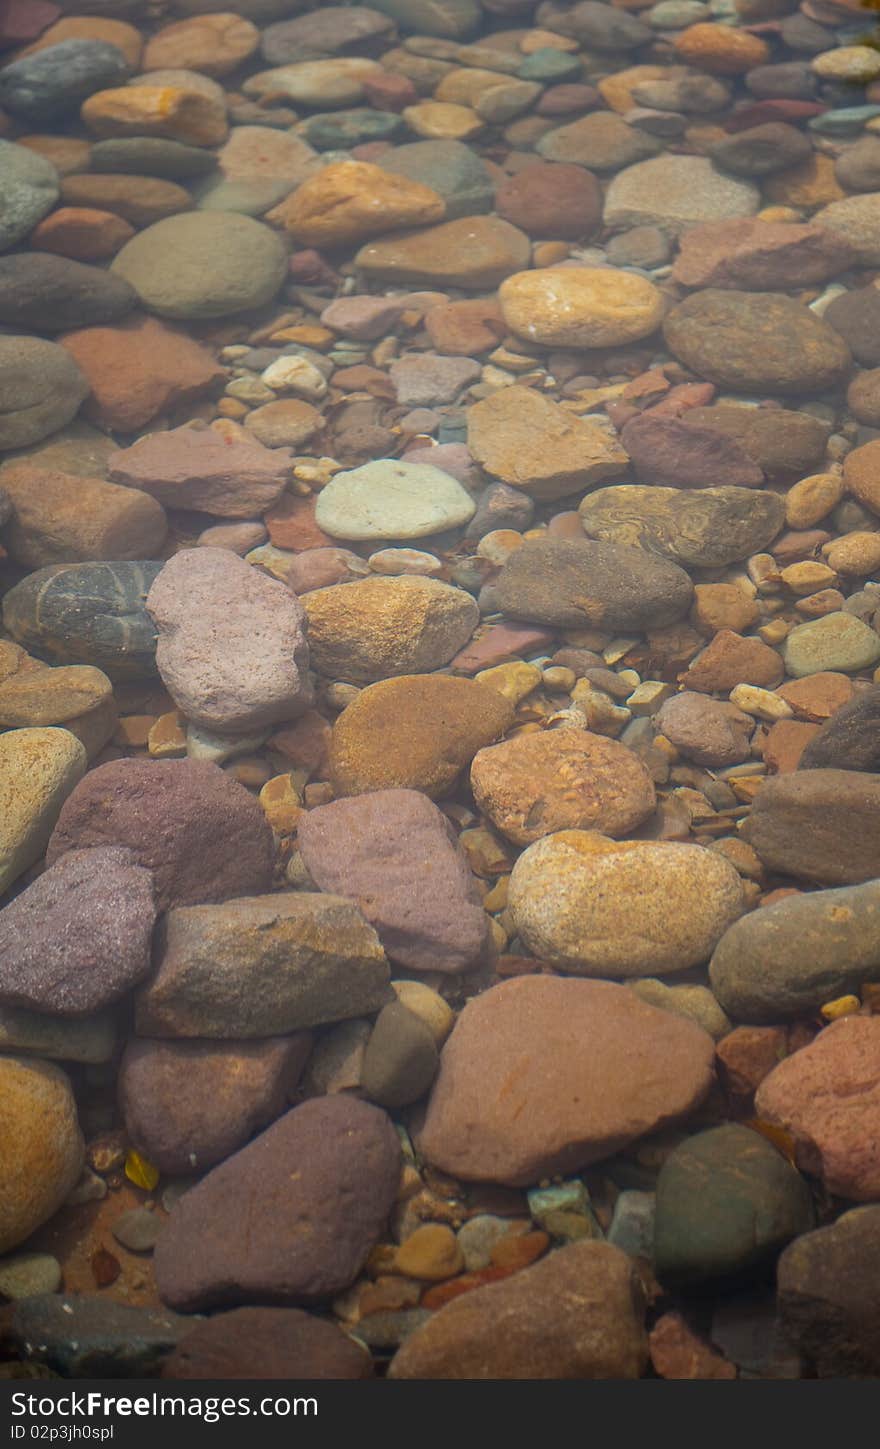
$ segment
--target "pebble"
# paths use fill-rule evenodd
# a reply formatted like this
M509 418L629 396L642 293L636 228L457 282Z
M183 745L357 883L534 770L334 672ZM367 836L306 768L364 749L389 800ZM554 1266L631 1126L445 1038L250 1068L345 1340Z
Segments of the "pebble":
M499 298L506 323L514 334L544 346L566 348L595 348L619 345L641 340L655 331L664 317L662 296L650 281L633 273L609 268L573 267L550 267L508 276L499 289Z
M39 657L58 664L90 664L114 680L148 677L155 673L156 632L144 607L145 597L161 566L158 562L54 564L29 574L3 597L3 624L9 634Z
M3 805L0 833L0 890L5 890L43 855L63 804L85 773L87 761L85 749L72 733L64 729L50 727L7 730L0 735L0 795Z
M61 1265L51 1254L25 1252L11 1255L0 1262L0 1291L7 1300L14 1301L44 1294L53 1294L59 1291L62 1281Z
M755 214L759 208L760 194L752 182L726 175L707 158L700 156L671 155L654 157L626 167L613 178L606 193L603 217L605 226L617 231L640 225L655 225L676 238L698 223L730 220Z
M455 478L432 465L383 459L337 473L320 493L315 515L317 524L332 537L357 541L422 538L468 522L476 511L473 499Z
M0 1129L4 1169L0 1200L0 1252L5 1253L19 1245L56 1212L78 1180L84 1162L84 1151L71 1084L62 1069L48 1063L10 1056L0 1057L0 1073L5 1111Z
M377 1017L365 1048L360 1077L360 1087L366 1099L390 1110L410 1105L424 1096L436 1076L439 1061L436 1043L428 1027L398 1000L384 1006Z
M14 517L5 533L7 552L17 562L36 570L48 565L89 561L142 559L161 553L167 533L167 520L163 507L144 493L132 492L99 479L77 476L31 464L10 462L3 472L3 489L13 505Z

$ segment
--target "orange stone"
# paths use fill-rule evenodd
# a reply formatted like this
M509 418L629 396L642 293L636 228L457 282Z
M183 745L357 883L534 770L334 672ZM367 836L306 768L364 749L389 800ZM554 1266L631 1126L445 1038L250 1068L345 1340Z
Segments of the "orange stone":
M42 33L38 39L15 53L16 60L38 51L72 39L98 41L113 45L122 52L134 72L140 65L143 48L143 39L139 31L132 25L119 20L89 15L75 15L62 17Z
M820 724L832 716L852 698L854 691L851 679L847 676L836 672L824 671L780 686L776 693L792 707L796 719Z
M509 1233L494 1244L490 1252L490 1258L493 1265L514 1270L524 1268L542 1256L549 1249L550 1239L546 1232L536 1230L525 1234Z
M101 261L112 257L135 233L134 227L120 215L110 211L87 207L66 206L58 208L42 220L31 234L30 245L35 250L45 251L84 262Z
M685 63L714 75L737 76L766 63L770 53L766 42L748 32L725 25L701 22L691 26L677 34L673 43L677 55Z
M271 542L274 546L296 552L333 545L334 541L319 528L315 521L315 510L316 500L314 496L302 497L291 495L285 495L264 517Z
M783 774L796 770L804 750L819 729L818 725L795 720L786 719L775 722L765 737L763 748L763 758L770 774Z
M204 93L159 85L137 85L98 91L86 100L81 109L81 118L89 131L101 138L144 136L165 138L199 146L216 146L227 140L228 128L225 112L220 103Z

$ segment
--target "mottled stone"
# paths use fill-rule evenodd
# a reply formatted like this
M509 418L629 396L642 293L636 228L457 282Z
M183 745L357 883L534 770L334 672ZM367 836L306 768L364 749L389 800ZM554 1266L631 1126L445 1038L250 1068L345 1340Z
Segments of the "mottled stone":
M844 241L815 223L774 223L755 218L744 218L737 221L712 222L692 228L683 235L672 275L674 281L691 288L704 287L758 291L790 290L825 282L853 264L853 253Z
M448 663L470 639L480 618L476 603L468 593L436 580L407 575L399 577L372 578L310 591L305 600L310 657L314 668L329 679L362 684L397 675L428 673Z
M763 470L751 459L737 441L717 431L691 423L689 413L682 418L664 416L650 408L626 424L621 433L621 442L632 462L639 480L651 485L678 488L694 488L727 486L760 488L764 480Z
M588 536L616 549L619 554L640 549L685 567L719 568L766 548L783 526L785 510L783 498L768 491L733 487L682 489L629 484L599 489L588 495L579 506L581 521Z
M727 701L714 700L703 694L687 690L668 699L655 716L657 728L684 756L695 764L716 769L740 763L749 758L751 737L755 727L755 720Z
M7 593L3 601L3 624L10 635L37 656L59 664L81 664L86 662L104 671L113 680L147 677L155 673L156 631L144 607L147 593L162 566L159 562L52 564L29 575Z
M0 1149L4 1165L0 1197L0 1253L17 1247L57 1211L76 1182L82 1169L84 1152L71 1085L65 1073L51 1064L7 1056L0 1057L0 1080L4 1109L0 1125Z
M756 213L760 203L760 192L751 182L725 175L706 157L690 155L662 155L627 167L612 179L605 196L604 224L614 231L645 224L658 226L675 238L699 223L734 219Z
M205 512L224 518L252 518L273 505L282 494L289 472L289 455L282 449L268 449L255 439L226 438L210 427L183 427L151 434L112 454L108 462L108 477L112 482L131 489L143 490L166 507Z
M21 1300L14 1307L9 1334L17 1352L26 1362L45 1366L61 1377L94 1379L139 1377L154 1374L162 1361L190 1325L186 1319L156 1307L141 1307L118 1302L104 1295L83 1293L63 1295L52 1293Z
M571 628L596 628L619 632L661 627L684 616L692 599L692 585L683 570L665 560L623 543L561 540L553 539L529 540L512 554L493 583L501 610L512 618ZM620 489L602 489L594 497L617 491L632 493L632 484Z
M622 345L646 338L658 329L665 311L663 296L647 278L622 270L582 266L540 268L511 275L499 287L499 299L505 320L512 333L542 346L565 348L597 348Z

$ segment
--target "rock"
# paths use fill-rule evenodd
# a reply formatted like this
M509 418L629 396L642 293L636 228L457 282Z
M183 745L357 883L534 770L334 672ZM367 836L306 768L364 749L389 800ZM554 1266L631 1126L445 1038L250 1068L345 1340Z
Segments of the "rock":
M155 1272L160 1295L165 1302L189 1311L255 1299L279 1303L314 1302L332 1297L353 1282L383 1228L397 1192L401 1150L390 1120L379 1109L347 1097L336 1096L312 1100L289 1112L246 1147L211 1172L178 1202L155 1250ZM243 1213L257 1228L253 1237L240 1233Z
M706 647L689 666L681 679L686 689L704 694L720 692L728 694L743 682L761 688L771 689L781 682L784 671L782 661L778 653L759 639L752 637L742 637L727 629L718 631Z
M832 1223L800 1236L785 1249L777 1264L778 1306L779 1315L786 1338L796 1346L818 1378L876 1378L880 1364L880 1326L873 1287L880 1253L880 1207L872 1205L846 1211Z
M445 357L430 353L413 353L392 362L389 372L400 405L413 408L434 406L455 401L465 386L479 380L481 373L480 364L472 359L454 356Z
M670 698L662 705L655 718L658 731L666 737L686 759L697 765L716 769L740 763L749 758L751 737L755 727L754 719L729 702L710 699L704 694L687 690Z
M877 327L880 316L880 289L870 285L843 292L833 298L824 313L824 318L845 340L856 360L863 365L873 367L880 363L880 338Z
M190 403L219 388L226 379L226 370L215 361L209 349L181 330L146 316L138 315L112 327L92 327L67 333L61 346L74 360L92 394L86 410L99 427L132 434L170 408Z
M87 1014L119 998L149 971L151 938L155 915L150 873L135 864L129 852L116 848L70 852L0 912L0 1001L5 1006L24 1007L66 1016Z
M596 111L546 133L538 142L537 149L547 161L579 165L598 171L618 171L655 156L661 145L655 138L628 124L612 111Z
M833 769L813 769L767 779L760 789L741 835L755 850L766 867L772 871L829 886L850 885L880 877L880 776Z
M494 189L491 176L481 157L461 141L447 138L423 140L393 147L378 159L379 166L389 173L405 177L427 186L442 197L445 203L447 221L484 215L494 209Z
M868 509L875 513L880 512L880 440L874 439L848 453L844 463L843 476L847 491Z
M217 165L217 157L199 147L156 137L122 137L95 142L90 146L90 171L100 173L152 176L175 181L187 181L214 171ZM231 140L220 152L223 158Z
M367 6L324 6L322 10L270 25L263 33L261 45L264 58L271 64L282 64L302 59L313 53L316 58L350 49L359 51L365 48L386 47L393 43L395 32L394 20Z
M446 1040L454 1024L455 1014L443 997L422 982L410 980L401 980L390 983L399 1001L427 1027L438 1047Z
M439 675L415 675L382 681L367 688L343 711L334 725L330 757L330 775L337 796L353 796L376 790L399 788L420 790L433 798L444 795L480 748L499 738L514 720L511 704L492 689L471 680Z
M381 70L374 61L358 57L334 58L291 63L262 72L247 78L242 89L245 95L261 98L265 95L281 96L287 101L323 111L358 103L364 98L364 81Z
M0 322L9 327L37 331L60 332L73 327L116 321L132 310L137 302L137 295L125 281L97 268L47 253L33 252L0 257Z
M225 98L217 84L186 70L166 70L138 80L138 84L94 92L82 105L80 115L87 130L100 139L150 137L174 140L184 144L215 146L225 141L228 133Z
M597 628L618 633L633 629L640 633L646 626L657 628L681 618L688 609L693 587L683 570L637 548L602 542L558 540L530 540L512 554L493 583L501 609L508 617L570 628ZM591 496L598 497L617 490L607 489Z
M659 1008L690 1019L705 1030L719 1043L731 1032L731 1022L710 990L700 985L676 984L668 985L656 978L638 978L626 984L644 1001Z
M172 67L192 68L212 77L223 77L249 59L259 45L260 35L256 27L244 17L229 12L188 17L165 26L149 39L143 55L142 67L145 72Z
M813 219L818 225L837 235L854 250L857 265L875 267L880 261L880 246L877 241L877 222L880 215L880 193L873 191L834 200L817 212Z
M162 1173L177 1175L200 1173L238 1151L253 1135L285 1112L311 1044L308 1035L300 1034L285 1038L269 1038L260 1042L129 1041L119 1067L119 1098L127 1132L134 1146Z
M680 250L672 271L672 280L688 287L734 289L757 291L791 290L824 282L851 266L853 255L847 244L834 234L815 224L772 223L755 217L732 221L712 222L689 229L680 239Z
M319 495L315 516L318 526L331 536L348 540L407 539L424 537L468 522L475 511L474 501L458 481L438 468L391 459L381 459L351 470L336 473Z
M489 925L466 860L441 812L423 795L411 790L378 790L372 793L318 807L304 814L298 829L298 845L310 876L321 891L352 896L376 932L390 961L415 972L458 972L470 970L482 960L487 949ZM423 864L430 860L432 888L427 895L421 888Z
M283 894L238 898L225 904L172 909L166 918L156 974L137 995L136 1018L138 1034L166 1037L203 1037L227 1039L266 1037L377 1011L388 999L388 965L378 939L352 901L335 896L290 891Z
M553 500L621 475L627 464L627 454L608 432L590 418L578 418L531 388L510 385L468 408L468 446L473 457L489 474L539 500Z
M784 500L773 492L729 487L686 490L629 484L599 489L586 497L579 507L582 525L590 538L600 540L605 546L632 553L639 549L687 568L719 568L764 549L775 537L784 524Z
M286 398L265 404L252 410L245 419L244 426L265 447L273 449L287 447L298 449L323 427L323 417L317 409L301 399Z
M480 750L471 764L471 785L477 806L503 835L518 845L528 845L555 832L595 830L613 838L630 834L654 811L656 800L653 783L641 760L618 741L577 729L558 728L541 733L515 736L506 742Z
M428 1028L398 1000L384 1007L377 1018L366 1046L361 1073L361 1090L367 1099L390 1110L416 1102L428 1091L438 1070L439 1058L434 1038Z
M374 236L381 236L402 228L431 224L443 220L446 210L443 198L419 181L391 173L372 163L351 160L332 163L302 183L283 206L284 226L301 246L328 247L357 245Z
M134 228L120 216L97 208L77 207L61 207L44 218L31 233L30 244L33 249L83 262L96 262L110 259L134 234Z
M771 1024L783 1019L815 1014L825 1002L857 991L865 981L872 979L880 962L880 885L872 880L862 885L790 896L749 915L732 925L715 949L710 967L710 984L724 1007L737 1021Z
M89 391L88 381L74 360L57 344L35 337L5 335L0 338L0 388L4 397L3 413L0 419L0 451L26 447L42 440L72 421ZM0 177L0 196L2 196L2 177Z
M0 735L0 800L2 804L2 826L0 830L0 891L4 891L43 854L63 804L85 772L87 763L86 752L79 740L67 730L52 728L7 730Z
M303 608L287 587L254 569L227 549L201 548L180 551L160 571L147 596L146 607L158 630L156 665L171 696L190 721L211 731L236 734L295 717L311 706L313 697L308 677L308 655Z
M3 1051L65 1061L104 1064L115 1057L117 1046L116 1021L112 1010L81 1018L64 1018L12 1007L0 1009L0 1045Z
M600 186L595 176L578 165L557 164L536 160L502 182L496 192L496 208L498 215L534 238L582 241L589 238L601 224L602 195Z
M35 571L10 590L3 599L3 623L8 633L36 655L62 664L87 660L113 679L142 678L155 672L155 631L143 605L148 590L161 567L160 563L122 562L56 565Z
M718 431L692 424L688 413L682 418L656 415L656 409L648 409L626 424L621 433L621 442L641 480L649 484L670 487L760 487L764 480L763 471L746 453L737 441Z
M807 413L778 408L753 407L737 404L716 404L710 407L695 407L684 414L684 421L690 426L709 429L735 441L755 464L771 475L796 473L800 478L812 467L823 463L830 430L828 423Z
M14 1306L9 1332L12 1344L26 1362L43 1365L65 1378L119 1378L152 1376L178 1339L191 1326L188 1320L155 1307L140 1307L121 1303L100 1294L52 1294L22 1300Z
M266 891L271 886L274 849L273 838L258 801L232 777L213 764L187 760L152 761L144 758L124 758L99 766L73 791L60 815L47 851L47 865L51 865L69 851L108 845L127 846L139 864L153 872L156 904L160 910Z
M567 830L531 845L518 860L511 875L508 907L521 937L538 958L576 975L618 976L665 975L707 962L718 940L742 913L744 904L741 882L733 867L721 857L694 846L667 842L635 841L616 843L593 831Z
M621 1251L608 1244L588 1241L571 1244L504 1281L476 1289L445 1305L410 1336L392 1360L388 1377L395 1379L637 1379L643 1371L647 1357L643 1327L643 1298L631 1263ZM560 1300L570 1305L564 1321L557 1312Z
M759 192L752 183L725 175L703 156L665 155L638 162L622 171L612 179L605 196L604 225L616 231L644 224L658 226L674 238L700 223L731 220L754 214L759 208Z
M880 1154L877 1149L876 1120L880 1099L880 1023L876 1018L849 1016L833 1022L810 1044L780 1063L762 1082L756 1094L756 1110L763 1120L782 1127L794 1140L797 1160L805 1172L821 1178L828 1192L855 1201L875 1201L880 1193Z
M252 518L273 505L283 492L290 468L285 452L271 451L258 442L227 437L206 426L190 426L147 435L128 448L113 453L107 464L110 481L131 489L141 489L169 508L204 511L225 518Z
M526 234L499 217L470 216L420 230L388 237L362 246L355 258L355 264L367 280L426 287L459 287L466 290L483 290L497 286L504 278L523 269L530 262L530 244Z
M639 1136L684 1117L705 1096L711 1075L712 1039L692 1023L647 1006L625 988L602 982L571 981L548 976L523 976L494 987L467 1002L441 1055L441 1067L416 1144L428 1162L463 1181L492 1181L516 1186L532 1184L558 1173L569 1173L609 1156Z
M89 666L49 669L23 655L20 667L0 683L0 726L6 729L64 725L83 744L90 758L97 754L116 729L117 713L110 680L104 673ZM23 654L16 645L7 646Z
M428 673L447 663L469 641L480 618L476 603L469 594L438 581L405 575L400 577L373 578L311 591L305 601L312 666L327 678L362 684L397 675Z
M880 699L880 688L875 687L859 693L828 718L816 735L809 742L801 758L799 769L832 768L875 772L880 763L877 728Z
M72 1089L66 1074L52 1064L3 1055L0 1059L0 1083L4 1104L0 1135L4 1167L0 1199L0 1252L6 1252L22 1243L57 1211L78 1179L83 1165L84 1151Z
M116 255L111 270L133 286L147 310L169 319L191 319L221 317L260 307L272 300L280 289L286 270L286 252L280 239L259 221L230 212L213 211L209 213L192 212L164 218L137 235Z
M47 1293L56 1293L60 1288L62 1280L61 1266L57 1259L46 1253L19 1253L4 1259L0 1266L0 1291L6 1300L13 1301Z
M621 345L640 340L657 330L663 318L664 306L662 294L646 279L631 271L585 267L553 267L521 272L507 278L498 290L505 322L514 334L544 346L564 348L595 348Z
M118 47L100 40L84 39L69 39L24 56L4 67L0 81L0 105L20 121L36 127L51 126L74 113L84 100L95 91L123 84L129 75L129 65Z
M55 206L59 193L59 177L54 165L31 149L0 139L0 203L3 207L0 222L0 251L7 251L26 238L31 230Z
M369 1352L330 1321L293 1308L244 1307L196 1321L165 1360L161 1372L162 1380L293 1379L365 1379L373 1374Z
M707 288L673 307L664 324L664 336L671 351L684 365L710 381L740 391L765 391L782 394L824 391L833 386L848 372L852 360L844 341L825 322L795 300L780 293L751 293Z
M787 636L783 646L783 654L787 673L797 678L824 671L857 672L875 665L880 658L880 635L867 624L853 615L843 612L834 612L795 627Z
M159 504L142 493L133 493L97 478L88 478L42 468L34 464L15 463L3 470L3 489L13 504L13 517L5 529L4 540L9 556L32 569L71 562L142 559L161 552L168 528L165 513Z
M766 1138L742 1125L729 1123L687 1139L674 1149L661 1168L657 1183L654 1247L654 1271L662 1283L686 1289L741 1274L771 1263L784 1245L812 1227L815 1218L808 1184Z
M712 161L723 170L749 177L760 177L797 166L810 159L813 153L810 139L794 126L783 121L770 121L751 127L717 142L712 146L709 154Z

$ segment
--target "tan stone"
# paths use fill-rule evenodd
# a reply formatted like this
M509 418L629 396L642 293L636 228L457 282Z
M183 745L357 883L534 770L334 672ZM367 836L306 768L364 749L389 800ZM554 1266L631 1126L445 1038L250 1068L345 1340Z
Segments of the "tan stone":
M12 501L15 515L5 529L6 545L13 559L34 569L57 563L154 558L160 554L168 527L163 507L145 493L108 483L101 479L78 476L23 462L4 469L2 486Z
M766 199L771 202L809 212L844 198L847 194L837 181L834 157L817 152L813 157L802 163L766 178L763 183L763 192Z
M69 730L54 728L27 728L0 733L0 894L43 854L64 802L86 772L87 756L82 744Z
M81 108L81 117L88 130L100 138L147 136L171 139L193 145L212 146L221 144L227 137L228 127L224 110L214 98L195 91L160 85L137 85L99 91L89 97Z
M869 442L851 451L847 456L844 463L843 478L848 492L873 512L880 515L880 438Z
M843 476L839 473L822 473L805 477L793 485L786 496L785 502L787 527L794 529L810 529L826 517L841 500L844 490Z
M458 1274L464 1268L464 1256L455 1234L449 1226L437 1223L426 1223L414 1231L396 1251L393 1267L395 1271L407 1277L433 1282L443 1281Z
M621 476L628 464L628 456L612 434L590 418L579 419L533 389L512 385L473 405L468 412L468 446L476 461L491 475L541 500L554 500Z
M53 165L61 176L81 171L89 165L90 146L88 141L80 138L54 135L33 134L17 138L16 143L41 155Z
M147 42L141 68L146 72L169 67L191 68L213 77L222 77L234 70L255 52L259 44L260 32L250 21L234 13L219 12L210 14L191 16L165 26Z
M643 84L666 79L668 72L666 68L656 65L645 64L632 66L603 77L598 83L598 89L605 103L614 111L620 114L625 114L636 107L636 102L633 97L633 89Z
M485 124L476 112L467 106L435 100L426 100L405 108L402 114L410 130L416 135L425 139L450 139L466 141L479 134Z
M715 584L696 584L694 590L695 602L692 616L694 625L702 632L714 634L722 630L740 633L751 626L759 616L758 604L743 589L734 584L719 583Z
M475 216L451 221L416 232L407 232L365 245L356 255L355 263L368 279L430 287L456 286L477 289L494 287L504 278L528 265L531 248L526 234L500 218L489 216Z
M398 999L411 1013L419 1018L431 1033L437 1045L441 1046L451 1032L455 1019L454 1013L443 997L422 982L413 980L398 980L390 983Z
M546 346L569 348L596 348L620 345L640 340L654 332L662 321L665 309L663 296L651 282L635 273L606 268L578 267L560 267L521 272L507 278L498 290L504 319L514 335Z
M394 676L426 673L448 663L470 639L480 619L475 599L463 590L433 579L405 575L397 577L375 577L309 591L303 601L308 620L310 657L313 667L326 678L360 684Z
M781 698L791 705L798 719L821 724L849 702L854 693L852 680L846 675L824 670L802 679L795 680L780 686L777 692Z
M72 1189L82 1170L84 1151L72 1089L66 1074L50 1063L3 1056L0 1060L0 1096L4 1105L0 1118L0 1159L4 1164L0 1185L0 1253L5 1253L25 1240L56 1212Z
M439 222L445 214L445 201L429 187L366 162L344 161L328 165L303 183L273 214L273 219L281 222L300 245L314 247L354 244L402 228Z
M759 37L725 24L697 23L678 33L674 41L675 50L683 62L714 75L739 75L766 63L770 54L768 44Z
M823 548L829 569L846 576L866 577L874 574L880 567L880 533L856 531L842 536Z
M70 39L100 41L114 46L122 52L132 69L137 70L143 50L143 39L139 31L132 25L123 21L102 16L84 15L65 15L44 31L36 41L16 52L15 60Z
M101 670L90 666L77 666L43 667L21 670L0 684L0 729L12 729L63 725L75 733L72 727L79 718L112 700L112 683Z

